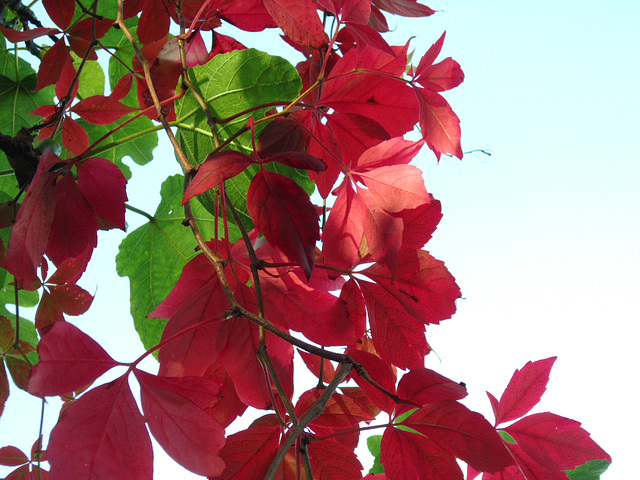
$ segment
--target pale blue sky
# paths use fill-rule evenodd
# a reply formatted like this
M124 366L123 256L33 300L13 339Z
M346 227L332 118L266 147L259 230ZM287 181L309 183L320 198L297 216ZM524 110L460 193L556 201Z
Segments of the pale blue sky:
M438 165L428 149L419 154L417 165L424 171L427 189L443 202L444 218L427 248L447 265L464 291L456 316L429 330L428 339L439 355L428 358L426 365L467 385L471 395L466 404L492 418L484 390L500 395L514 370L529 361L558 355L549 386L538 411L549 411L578 420L615 460L603 479L632 479L637 473L634 458L640 441L632 434L640 429L633 390L639 378L635 326L640 317L635 299L640 282L640 164L637 151L640 103L639 33L640 3L636 1L454 1L422 2L442 11L428 19L400 20L390 43L404 43L409 35L419 56L446 30L447 36L441 58L451 56L460 62L467 78L459 88L445 94L462 121L463 150L490 149L493 155L470 154L461 161L445 157ZM101 234L98 254L106 261L93 266L80 283L97 295L90 314L72 321L82 329L101 340L113 357L130 362L141 350L128 318L128 283L116 276L111 262L122 234L112 232ZM14 443L27 449L37 432L39 404L14 395L0 421L0 444ZM157 200L148 193L163 176L156 166L135 169L130 191L131 204L153 211ZM163 464L155 478L173 478L175 470ZM27 415L19 441L12 422ZM169 169L176 169L172 156L157 150ZM269 44L247 40L247 44L273 52ZM136 227L141 221L130 215L129 226ZM115 304L112 295L119 295L124 301Z

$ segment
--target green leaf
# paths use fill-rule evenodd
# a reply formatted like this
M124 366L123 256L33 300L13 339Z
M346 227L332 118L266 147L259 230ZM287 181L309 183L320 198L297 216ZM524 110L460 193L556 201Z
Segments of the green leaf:
M105 87L105 75L103 70L98 61L94 61L88 60L85 64L79 76L79 86L78 93L81 98L85 98L97 95L104 95ZM74 66L78 69L82 61L73 53L74 61Z
M189 69L190 78L207 103L215 118L225 119L270 102L289 102L296 98L302 88L302 82L295 68L285 59L252 49L246 49L218 55L206 64ZM192 92L187 92L185 96L176 102L176 117L183 125L179 128L178 137L187 156L200 164L215 147L214 139L211 135L205 116ZM226 140L246 125L249 118L262 119L269 107L264 107L249 112L219 126L218 135L221 141ZM232 144L235 149L247 152L251 151L251 132L245 132ZM256 130L257 135L265 125L259 125Z
M374 458L374 462L372 467L368 473L371 474L376 474L385 473L384 468L380 463L381 453L381 447L382 435L374 435L367 438L367 445L369 450L371 454Z
M516 440L507 432L502 430L498 430L499 435L503 438L504 441L510 444L517 444Z
M183 195L184 177L176 175L168 178L161 186L161 201L152 220L132 232L122 241L116 260L117 273L121 276L128 276L130 283L131 313L134 320L134 327L139 334L145 348L150 349L160 341L166 321L162 319L150 319L146 317L169 293L177 281L185 264L197 254L196 249L197 243L190 228L183 225L184 210L181 204ZM193 214L204 237L211 238L214 233L214 219L203 206L194 203Z
M610 462L603 460L592 460L572 470L564 471L570 480L599 480L601 475L607 470L610 465Z

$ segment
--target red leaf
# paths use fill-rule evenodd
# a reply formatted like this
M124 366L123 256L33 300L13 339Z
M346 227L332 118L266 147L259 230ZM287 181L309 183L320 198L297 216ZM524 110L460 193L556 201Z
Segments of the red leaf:
M154 437L171 457L187 469L199 475L208 476L219 475L225 467L218 454L225 441L223 428L197 405L179 393L184 387L183 379L164 377L158 377L136 370L135 374L141 386L141 400L145 418Z
M361 471L363 467L352 450L338 442L333 440L324 440L309 443L309 452L311 464L311 469L316 480L331 480L335 479L346 480L360 480L362 477Z
M499 471L514 462L496 430L479 414L471 411L456 401L445 401L420 408L400 424L412 428L425 435L439 446L478 470L489 472Z
M426 69L432 65L440 53L446 36L446 31L441 36L428 50L422 57L418 65L415 70L415 76L416 78L422 75Z
M39 363L34 367L29 382L29 393L40 397L64 394L89 385L101 375L118 364L107 353L98 343L68 322L56 322L44 336L38 345Z
M117 228L125 230L125 203L127 199L126 188L127 180L117 166L105 158L95 157L77 163L78 179L78 184L85 198L96 215Z
M52 478L64 478L78 480L90 480L99 478L151 480L153 475L153 456L151 442L146 429L144 419L139 411L125 376L107 384L94 388L72 403L63 412L60 419L52 431L47 451Z
M538 463L551 470L570 470L591 460L602 459L611 461L610 456L590 438L589 433L582 428L579 422L550 413L540 413L528 416L511 425L505 429L516 441L519 446Z
M7 270L15 276L25 287L37 281L36 268L41 264L49 239L49 235L54 218L54 211L56 200L56 191L54 183L58 173L48 170L61 160L52 152L48 149L41 157L35 176L27 190L26 195L17 215L10 239L6 262Z
M303 152L293 152L285 152L277 153L265 159L262 163L276 162L293 168L321 172L327 170L327 165L321 159Z
M418 17L429 16L435 13L435 10L416 2L416 0L374 0L374 4L379 8L393 14L409 17Z
M396 394L396 376L389 363L383 360L379 357L371 353L350 347L345 350L345 354L349 355L356 363L360 364L369 375L372 380L392 394ZM375 387L367 380L363 378L357 373L353 373L349 376L353 378L360 387L375 405L387 413L391 413L397 405L386 395Z
M431 480L463 480L464 476L456 461L455 457L429 439L412 432L403 431L396 428L386 428L381 443L381 462L390 480L421 480L427 478Z
M327 36L324 32L324 28L317 11L317 7L312 0L263 0L264 6L277 25L279 26L290 39L299 44L305 46L320 48L328 42Z
M89 147L89 138L85 130L73 119L66 115L62 127L61 136L63 144L68 151L74 155L80 155L86 151Z
M29 462L29 458L22 451L16 447L12 446L6 446L1 448L0 449L0 465L9 466L17 466L22 465Z
M365 173L357 173L367 187L376 204L385 211L389 213L397 213L403 210L415 209L429 203L431 199L426 190L421 170L412 165L389 165L370 170Z
M464 74L458 62L449 57L442 61L425 69L423 73L417 80L421 85L435 92L449 90L461 84L464 79Z
M4 358L0 358L0 416L3 413L5 404L8 398L10 393L10 389L7 374L4 363Z
M496 416L496 424L504 423L521 417L527 414L539 401L545 391L549 378L550 371L557 357L551 357L546 359L533 362L529 362L520 370L516 370L511 379L500 400L499 408L499 412Z
M70 55L66 58L66 62L61 68L60 78L55 85L55 92L57 97L61 99L67 96L71 98L75 98L79 87L79 82L74 82L77 72ZM73 90L69 90L73 87Z
M349 397L336 392L332 396L327 403L323 413L317 417L311 422L310 426L328 427L333 429L348 428L356 425L362 422L369 422L376 418L361 408L359 404ZM320 390L315 388L302 393L296 404L296 412L299 418L303 416L322 394L324 390Z
M52 21L63 30L67 28L73 19L76 5L74 0L43 0L43 5Z
M430 202L415 209L405 210L393 215L403 219L402 243L401 250L421 249L431 238L433 233L442 217L441 208L441 203L430 195Z
M148 0L144 2L144 8L140 17L137 31L140 42L145 45L161 40L166 36L170 26L170 17L164 2L152 0Z
M410 316L400 303L377 284L361 281L359 283L366 301L373 342L379 355L384 359L401 368L416 368L424 366L424 357L430 350L425 337L425 329L421 323Z
M438 159L442 153L446 154L450 154L462 159L463 154L460 142L461 134L459 118L454 112L446 100L439 94L423 88L415 88L414 90L417 97L420 109L420 126L423 137Z
M364 233L364 227L358 216L356 193L349 182L346 182L335 201L325 225L322 236L323 246L324 263L333 267L345 269L349 269L358 264L360 247Z
M98 225L95 214L86 201L83 193L71 175L67 174L62 176L56 185L56 193L55 212L46 253L49 258L57 265L69 258L75 258L83 254L87 248L94 248L97 243L97 235Z
M227 150L210 154L201 165L185 192L182 204L184 204L193 197L217 186L225 180L234 177L243 171L249 166L255 163L248 155L232 150Z
M5 358L6 364L14 384L21 389L27 391L30 374L32 370L32 365L20 357L6 356ZM21 344L25 344L27 342L21 342Z
M271 426L255 426L229 436L225 445L219 453L225 464L225 470L218 476L212 478L211 480L243 480L263 478L278 450L280 434L280 428Z
M70 110L78 115L85 120L93 124L104 125L115 122L127 114L137 110L136 109L125 105L116 100L113 96L96 95L91 97L85 98L73 106Z
M261 159L280 153L294 151L304 151L308 143L308 137L302 127L291 118L286 118L278 117L269 123L260 134L258 140L256 147L256 152Z
M69 50L64 41L64 39L60 39L47 51L43 57L38 73L37 80L36 91L53 84L57 83L62 72L62 69L70 56Z
M322 381L325 383L330 383L333 379L335 375L335 368L330 361L302 350L296 350L301 357L307 367L316 377L320 378L321 371L322 373Z
M290 259L297 262L310 279L315 263L315 244L319 237L318 213L304 190L293 180L282 175L265 170L261 170L253 179L249 188L247 196L247 207L257 229L261 231L272 245L277 246Z
M362 25L354 23L348 23L346 26L347 31L351 34L358 43L362 45L367 45L380 51L390 55L395 55L395 53L383 37L378 32L368 25Z
M48 35L54 35L60 33L59 29L41 27L28 30L24 31L18 31L13 29L0 26L0 32L4 35L6 39L13 43L25 41L32 40L41 36Z
M402 251L399 261L397 273L394 277L389 267L382 264L375 264L362 272L366 276L373 280L392 296L417 320L427 323L437 323L452 316L456 309L455 301L462 294L453 277L446 268L444 263L431 256L428 252L420 250Z
M422 141L415 142L406 140L402 137L395 137L379 143L363 152L358 159L355 168L358 172L363 172L384 166L408 164L419 152L423 145Z
M58 321L64 320L63 313L76 316L85 313L91 305L93 298L89 293L80 287L74 284L65 284L61 285L50 285L46 287L37 309L35 320L36 329L41 330Z
M559 470L553 471L541 465L534 460L517 444L507 444L512 456L516 462L516 466L511 466L500 472L496 472L495 477L487 475L483 476L483 480L499 480L510 480L514 479L519 480L567 480L567 476L563 470ZM513 473L514 470L518 472L514 476Z
M458 400L467 396L467 390L463 385L455 382L427 368L416 368L408 372L403 376L398 384L398 396L419 405L425 405L446 400ZM397 406L405 412L409 407L404 405Z

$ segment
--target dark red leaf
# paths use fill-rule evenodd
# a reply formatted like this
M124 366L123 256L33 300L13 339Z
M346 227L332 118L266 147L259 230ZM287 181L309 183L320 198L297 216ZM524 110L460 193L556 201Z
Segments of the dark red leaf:
M581 427L579 422L550 413L540 413L528 416L511 425L505 429L516 441L519 446L538 463L551 470L570 470L591 460L602 459L611 461L610 456L590 438L589 433Z
M37 80L36 91L53 84L57 83L60 77L63 68L70 56L69 50L64 41L64 39L60 39L51 47L48 50L43 57L38 73Z
M314 419L310 424L312 428L316 426L335 429L352 427L362 422L369 422L376 418L361 408L359 404L349 397L336 392L332 396L327 403L323 413ZM302 393L296 404L296 413L300 419L324 392L319 389L314 388Z
M100 478L151 480L153 476L153 456L151 442L142 416L139 411L128 384L127 377L124 376L104 385L92 389L66 408L51 433L47 452L53 478L65 478L77 480L89 480Z
M141 386L141 398L143 411L152 434L170 456L187 469L199 475L208 476L219 475L224 468L224 464L218 455L225 441L223 427L205 413L203 409L180 392L186 387L183 378L158 377L136 370L135 374ZM187 396L191 393L186 391Z
M551 470L541 465L530 457L518 444L507 444L512 456L516 462L516 466L510 466L506 469L500 472L495 472L495 477L487 474L482 479L487 480L487 476L491 480L565 480L568 478L566 474L563 470ZM514 474L514 469L518 472Z
M321 373L322 375L322 381L325 383L330 383L333 379L335 375L335 368L330 361L316 355L300 350L296 350L301 357L307 367L316 377L320 378Z
M403 219L402 242L401 250L421 249L431 238L433 233L442 217L441 208L441 203L430 195L430 202L415 209L404 210L393 215Z
M435 13L435 10L420 4L415 0L373 0L373 3L379 8L393 14L409 17L418 17L429 16Z
M291 118L285 118L279 117L270 122L260 134L258 140L256 147L256 152L261 159L280 153L294 151L304 151L308 143L308 138L305 132L298 123Z
M39 362L34 368L29 381L29 393L40 397L64 394L89 385L101 375L113 367L118 365L97 342L68 322L56 322L44 336L38 346Z
M263 478L278 450L280 434L280 428L272 426L255 426L229 436L225 445L219 453L225 464L225 469L220 476L212 477L212 480L242 480Z
M324 32L324 28L317 11L317 7L312 0L263 0L264 6L277 25L280 27L289 38L300 45L320 48L328 42L328 37Z
M53 28L49 28L41 27L28 30L24 31L18 31L13 29L0 26L0 32L4 35L6 39L13 43L25 41L32 40L41 36L48 35L54 35L60 33L59 29Z
M32 365L21 357L7 356L5 358L6 364L14 384L21 389L27 391L29 379L32 369Z
M358 264L360 248L364 233L364 226L359 218L358 201L356 197L356 193L349 182L346 182L337 197L324 227L322 238L323 244L324 263L335 268L349 269Z
M144 3L144 8L140 17L137 31L140 42L145 45L161 40L166 36L169 30L170 22L170 17L164 2L152 0L149 0Z
M352 450L337 441L330 439L312 442L308 446L310 456L311 468L315 479L320 480L331 480L335 479L346 480L360 480L362 477L361 471L363 467Z
M3 413L5 404L9 396L10 390L7 374L4 363L4 358L0 358L0 416Z
M127 114L137 110L136 109L125 105L116 100L115 97L100 95L96 95L84 99L73 106L70 110L78 115L85 120L93 124L104 125L115 122Z
M63 145L68 151L74 155L80 155L86 151L89 147L89 138L85 130L79 125L77 121L67 115L62 126L61 137Z
M217 186L227 179L234 177L243 171L249 166L255 163L252 158L247 155L237 151L231 150L227 150L210 154L200 166L196 174L190 183L185 193L183 200L183 205L189 200L195 196L211 189Z
M328 167L321 159L303 152L280 152L282 153L277 153L265 159L263 163L275 162L294 168L319 172L325 171Z
M289 258L298 263L309 279L315 265L315 244L319 237L318 213L312 204L307 194L294 180L279 174L262 169L253 179L247 194L247 207L257 229L261 231L272 245L277 246Z
M345 26L348 31L360 45L367 45L384 53L391 55L395 55L395 53L391 47L383 37L378 32L368 25L363 25L352 23L350 23Z
M21 450L16 447L12 446L7 446L0 448L0 465L7 466L18 466L29 462L29 458Z
M57 265L69 258L75 258L83 254L87 248L92 248L96 246L98 225L95 214L87 202L82 191L71 175L67 174L62 176L56 185L56 192L55 211L46 252L47 256Z
M415 433L400 430L396 428L386 428L381 443L381 462L390 480L420 480L424 479L437 480L463 480L464 476L454 456L429 439ZM373 478L378 479L379 475Z
M61 65L61 70L60 77L55 86L55 93L58 98L64 98L66 97L75 98L79 87L79 82L74 82L77 72L70 54L63 65Z
M39 304L35 318L35 326L39 331L58 321L64 320L63 313L76 316L85 313L91 305L93 298L89 293L80 287L74 284L65 284L61 285L50 285L46 287Z
M78 184L86 200L95 214L117 228L125 230L125 204L127 200L126 187L127 181L121 171L115 164L104 158L94 157L77 163L78 179Z
M456 401L444 401L421 408L407 418L401 424L412 428L425 435L439 446L470 465L479 470L489 472L498 472L514 462L498 433L480 414L471 411Z
M18 212L14 226L11 233L6 261L6 267L25 287L37 281L36 269L42 262L44 253L47 247L51 226L53 222L56 199L56 188L54 182L59 173L49 172L50 168L61 161L52 151L46 150L41 158L35 176L27 190L26 195Z
M60 28L64 30L69 26L74 16L76 4L74 0L43 0L43 5L52 21Z
M349 355L354 361L362 366L372 380L392 394L396 394L396 376L394 371L388 363L379 357L371 353L350 347L345 350L345 354ZM354 372L350 375L376 406L388 413L392 412L396 406L394 402L384 393L376 388L366 379Z
M520 370L515 371L507 387L501 397L499 408L499 415L496 416L496 425L517 419L527 414L539 401L545 391L549 378L550 371L557 357L551 357L546 359L533 362L529 362Z

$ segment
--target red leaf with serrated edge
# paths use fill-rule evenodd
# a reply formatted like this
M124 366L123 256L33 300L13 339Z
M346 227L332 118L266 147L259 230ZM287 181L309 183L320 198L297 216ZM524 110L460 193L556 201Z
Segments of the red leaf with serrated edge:
M386 474L390 480L420 480L424 479L435 480L463 480L464 476L454 456L429 439L413 432L402 431L396 428L386 428L381 443L381 463L384 467Z
M266 317L284 328L301 332L310 340L319 344L327 346L348 345L357 341L364 332L363 325L354 323L349 317L349 312L345 302L331 293L318 290L306 285L293 276L287 275L276 278L264 273L261 277L261 284Z
M13 29L0 26L0 32L4 35L6 39L13 43L28 41L46 35L54 35L60 33L59 29L41 27L27 30L25 31L18 31Z
M406 47L393 47L395 57L370 47L351 50L337 62L324 84L319 104L333 109L339 113L349 113L362 115L376 121L393 137L403 135L414 127L418 120L419 108L415 96L405 82L384 76L362 73L353 74L355 68L379 71L402 77L406 63Z
M67 38L71 49L75 54L81 58L85 56L91 47L91 52L87 55L88 60L97 60L98 58L94 47L91 42L93 37L94 27L95 24L95 35L96 39L103 37L111 28L114 22L112 19L104 18L86 18L74 24L71 28L67 30Z
M325 383L330 383L333 379L335 375L335 368L332 363L328 360L313 354L300 350L296 350L301 357L307 367L316 377L320 378L320 374L322 373L322 381Z
M74 16L76 6L74 0L43 0L43 5L52 21L63 30L67 28L71 22Z
M120 78L115 86L112 90L110 97L115 100L120 100L127 96L131 90L133 83L134 74L128 73Z
M315 479L320 480L332 480L336 479L345 480L360 480L362 477L362 466L354 452L350 449L337 441L328 438L327 440L311 442L308 447L312 471Z
M310 424L312 428L316 426L334 428L348 428L356 425L362 422L369 422L376 418L367 412L362 410L359 404L352 399L337 392L332 395L321 415L315 418ZM302 393L296 404L296 413L300 419L318 399L322 394L324 390L314 388Z
M364 227L358 216L356 193L349 182L345 182L344 187L340 191L331 210L322 234L324 263L335 268L349 269L358 264L360 248L364 233Z
M60 285L65 283L72 284L77 282L84 272L92 253L92 247L89 247L83 254L78 257L67 259L58 265L56 272L47 279L45 283L52 284L56 284Z
M480 414L471 411L458 402L452 401L445 401L420 408L400 424L414 429L426 436L442 448L479 470L489 472L497 472L512 464L513 461L499 434Z
M397 213L403 210L415 209L429 203L431 198L425 187L422 171L412 165L391 165L372 169L364 173L358 173L358 177L363 181L377 205L388 213Z
M61 68L61 72L59 80L55 83L55 93L58 98L64 98L67 96L71 98L75 98L79 87L79 82L74 82L77 72L70 54L65 63Z
M500 403L491 393L487 391L487 395L491 404L494 415L496 419L500 416ZM494 425L497 425L497 421L496 421Z
M62 72L62 69L70 56L69 50L64 41L64 39L60 39L47 51L43 57L38 73L37 80L36 91L53 84L57 83Z
M221 362L217 361L209 368L204 377L189 377L187 378L206 379L211 379L215 384L220 386L219 397L218 403L212 408L207 408L205 412L225 428L229 426L234 420L245 412L247 407L239 398L231 379L223 367Z
M251 183L247 195L247 207L257 229L261 231L270 243L280 248L287 257L298 263L309 279L315 265L315 244L319 237L318 213L310 200L308 195L294 180L279 174L265 170L262 170L256 174Z
M80 155L86 151L89 147L89 137L85 130L79 125L77 121L70 117L66 116L63 123L61 133L62 143L67 150L74 155Z
M47 256L57 265L69 258L75 258L83 254L87 248L94 248L97 244L97 237L98 223L94 213L87 202L82 191L71 175L63 175L56 185L56 192L55 211L46 252Z
M358 215L363 220L364 236L366 239L368 251L376 262L388 265L392 273L397 270L402 240L402 230L403 224L402 219L393 216L384 210L369 191L364 189L358 189L358 194L354 203L357 209Z
M65 478L77 480L92 480L98 478L151 480L153 476L153 456L151 442L142 416L139 411L128 384L126 375L89 391L66 408L51 433L47 451L52 478Z
M53 222L56 199L56 190L54 182L59 173L49 171L55 164L61 161L53 152L47 149L41 157L35 176L28 188L26 195L18 212L11 234L6 261L7 270L12 274L26 287L37 281L36 268L43 262L43 255L47 247L51 226Z
M328 43L328 38L324 31L324 28L317 11L317 7L312 0L263 0L264 6L277 25L280 27L289 38L300 45L319 48Z
M32 478L31 473L29 470L29 465L24 465L19 467L10 473L4 480L29 480ZM45 477L43 480L47 480ZM33 477L36 478L38 477Z
M401 368L415 368L424 366L424 357L430 350L425 337L425 329L423 325L412 317L394 297L390 295L381 287L372 283L362 281L358 282L366 300L373 342L379 355L384 359Z
M451 89L461 84L464 79L464 74L458 62L449 57L440 62L425 69L423 73L417 80L419 84L435 92L443 91Z
M520 370L515 371L507 387L501 397L499 407L499 413L496 417L496 425L520 418L525 415L539 402L541 397L545 391L551 369L557 357L552 357L534 362L529 362Z
M7 446L0 448L0 465L9 466L18 466L29 462L29 458L21 450L16 447L12 446Z
M418 65L415 69L415 74L414 74L416 78L422 75L426 69L432 65L440 53L446 36L446 31L441 36L427 51L421 58Z
M579 422L550 413L540 413L528 416L511 425L505 429L516 441L519 446L538 463L551 470L570 470L591 460L602 459L611 461L610 456L590 438L590 434L582 428Z
M304 151L308 143L308 137L302 127L295 121L291 118L286 118L278 117L270 122L259 135L256 147L256 152L261 159L280 153L294 151Z
M357 171L362 172L385 166L407 164L418 154L424 143L421 140L416 142L407 140L402 137L395 137L379 143L363 152L358 159L354 167Z
M38 346L39 362L34 368L29 380L29 393L40 397L64 394L89 385L101 375L113 367L118 365L98 343L68 322L56 322L44 336Z
M567 476L563 470L551 470L541 465L530 457L518 444L507 444L511 454L516 462L516 466L511 466L504 470L495 474L495 477L487 474L483 475L483 480L510 480L514 479L519 480L567 480ZM517 474L510 476L513 472L515 468Z
M185 386L180 378L158 377L136 370L135 374L140 384L142 409L152 434L168 454L177 462L189 470L199 475L208 476L219 475L225 467L218 454L225 442L224 428L204 412L202 408L179 392Z
M433 233L442 217L441 208L441 203L430 195L430 202L415 209L404 210L393 215L403 219L402 242L401 250L421 249L431 238Z
M170 25L170 17L166 6L164 2L152 0L146 0L140 18L137 32L140 42L145 45L161 40L167 35Z
M18 388L27 391L29 378L32 369L32 365L21 357L6 356L5 359L7 367L14 383Z
M104 125L115 122L127 114L137 110L136 109L123 104L111 96L97 95L85 98L73 106L70 110L78 115L85 120L93 124Z
M249 166L255 163L253 159L247 155L237 151L230 150L226 150L209 155L201 165L185 192L182 203L184 204L196 195L203 193L219 185L225 180L234 177L243 171Z
M395 55L395 53L391 47L379 32L368 25L364 25L353 23L348 23L346 26L347 31L351 34L358 43L362 45L366 45L390 55Z
M393 14L408 17L420 17L429 16L435 13L436 11L424 5L419 4L416 0L374 0L373 3L379 8Z
M89 293L80 287L74 284L65 284L61 285L50 285L46 286L38 307L35 318L35 325L38 330L42 330L53 323L64 320L63 313L76 316L85 313L91 305L93 298Z
M462 159L463 154L460 142L461 134L459 118L454 112L446 100L439 94L424 88L414 88L415 93L420 107L420 124L422 135L425 140L438 159L439 159L441 154L450 154Z
M243 480L263 478L277 452L281 433L279 427L265 426L252 427L229 436L220 454L225 464L225 470L218 476L210 478L212 480Z
M399 261L397 273L395 277L388 266L381 264L375 264L361 273L374 281L398 301L415 319L425 323L437 323L452 316L456 309L455 301L462 294L453 277L446 268L443 262L436 259L427 252L420 250L402 251Z
M115 164L104 158L94 157L77 163L78 179L78 184L91 208L97 216L105 220L114 227L125 230L125 204L127 200L126 187L127 181L122 172Z
M321 172L327 170L327 165L321 159L303 152L280 152L282 153L277 153L265 159L262 163L276 162L293 168Z
M398 396L419 405L425 405L446 400L459 400L467 396L467 392L466 387L447 378L427 368L415 368L408 372L400 379L397 392ZM402 412L407 410L412 407L405 405L399 405L398 407Z
M349 355L354 361L362 366L372 380L392 394L396 394L396 376L389 363L374 354L359 350L350 347L345 350L345 354ZM387 413L391 413L394 409L396 405L389 397L375 387L367 380L363 378L356 372L352 372L350 375L367 395L373 403Z

